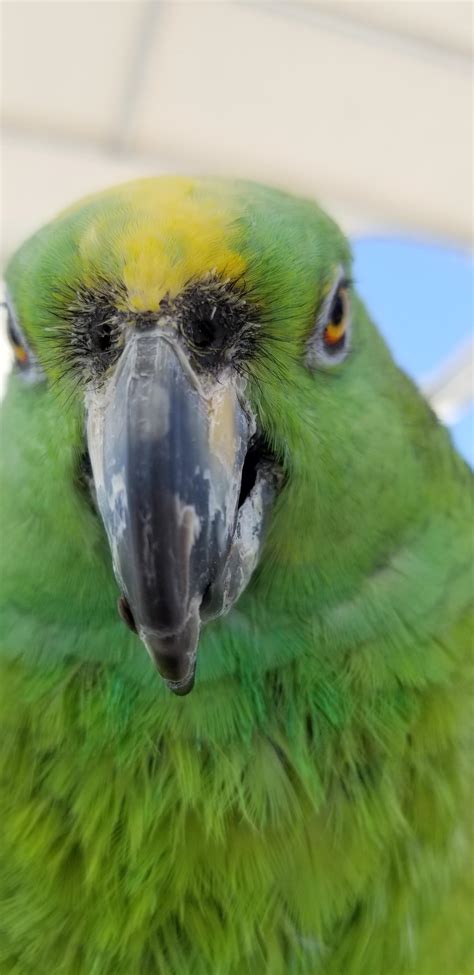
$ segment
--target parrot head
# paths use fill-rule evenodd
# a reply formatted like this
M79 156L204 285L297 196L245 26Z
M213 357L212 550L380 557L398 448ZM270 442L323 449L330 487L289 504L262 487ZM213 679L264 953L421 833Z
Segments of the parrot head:
M75 447L97 516L103 522L119 592L119 610L124 621L138 634L171 690L185 695L193 686L200 630L204 624L228 612L265 563L291 575L291 565L306 566L318 551L324 567L329 541L343 563L354 525L363 530L364 513L357 492L347 501L365 449L364 473L385 435L382 422L368 450L362 419L381 407L366 392L377 385L378 356L385 365L386 353L373 327L357 322L355 297L351 296L351 255L343 234L314 203L251 183L164 177L144 179L89 197L63 212L19 249L7 267L9 329L19 373L46 386L57 410L75 409L80 419ZM379 491L373 463L373 505ZM321 573L320 588L331 581Z

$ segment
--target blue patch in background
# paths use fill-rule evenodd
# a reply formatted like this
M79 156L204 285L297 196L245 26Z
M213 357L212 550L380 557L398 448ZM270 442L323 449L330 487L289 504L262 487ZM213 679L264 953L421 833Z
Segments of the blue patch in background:
M352 240L354 259L354 276L357 289L387 341L398 364L418 382L422 382L440 366L473 332L474 267L470 256L463 251L431 243L384 237L367 237ZM474 467L474 405L450 428L457 448Z

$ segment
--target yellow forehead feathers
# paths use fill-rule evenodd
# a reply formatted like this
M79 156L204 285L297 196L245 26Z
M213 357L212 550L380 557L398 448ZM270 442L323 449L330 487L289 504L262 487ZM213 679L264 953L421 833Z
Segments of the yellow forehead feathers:
M124 217L121 229L115 235L112 246L121 268L122 279L127 289L127 306L134 311L156 311L165 296L175 297L189 280L212 272L227 277L238 277L245 269L245 262L239 253L229 244L231 214L228 207L221 206L201 193L197 196L194 192L196 184L192 180L166 179L158 183L146 180L123 189L120 199L123 209ZM99 217L84 233L80 243L80 249L88 263L101 238ZM130 219L132 209L134 216Z

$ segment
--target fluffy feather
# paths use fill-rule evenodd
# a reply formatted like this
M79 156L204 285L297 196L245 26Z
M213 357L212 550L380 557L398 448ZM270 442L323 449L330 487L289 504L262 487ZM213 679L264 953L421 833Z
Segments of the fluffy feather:
M468 653L471 629L470 474L414 386L398 371L360 303L354 298L352 353L333 373L304 368L304 346L336 267L349 262L347 244L333 223L312 204L248 184L147 180L91 198L63 214L20 250L6 274L21 323L51 383L28 388L14 375L3 407L1 669L1 740L0 968L16 975L131 975L467 975L472 963L467 746L469 711ZM99 522L77 483L82 436L81 380L65 372L52 305L67 332L67 294L110 275L123 285L121 302L134 314L150 312L192 281L217 272L242 281L264 324L261 351L246 365L258 420L287 469L258 572L230 616L203 629L197 687L185 700L170 696L116 613L116 586Z

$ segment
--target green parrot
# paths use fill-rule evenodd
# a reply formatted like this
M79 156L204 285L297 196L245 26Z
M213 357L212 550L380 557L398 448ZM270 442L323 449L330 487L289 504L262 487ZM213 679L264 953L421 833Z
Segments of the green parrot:
M2 409L1 714L0 972L21 975L466 975L472 972L472 884L469 737L471 695L468 670L472 620L472 475L420 393L396 365L353 288L349 244L332 220L312 202L248 182L167 177L143 179L88 197L58 216L20 248L6 267L8 329L16 361Z

